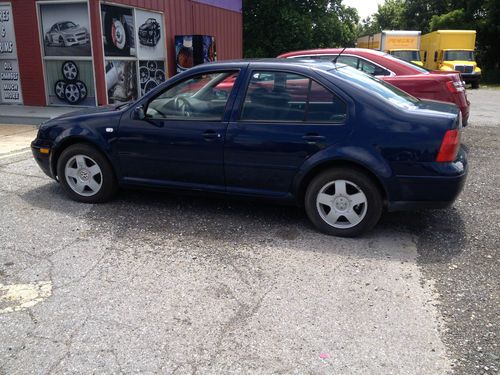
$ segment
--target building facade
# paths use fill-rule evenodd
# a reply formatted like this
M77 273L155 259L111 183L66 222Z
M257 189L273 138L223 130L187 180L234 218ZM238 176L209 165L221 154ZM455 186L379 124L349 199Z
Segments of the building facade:
M9 0L0 0L0 103L45 106L91 106L124 102L136 99L155 87L170 76L195 64L216 60L242 58L242 25L241 0Z

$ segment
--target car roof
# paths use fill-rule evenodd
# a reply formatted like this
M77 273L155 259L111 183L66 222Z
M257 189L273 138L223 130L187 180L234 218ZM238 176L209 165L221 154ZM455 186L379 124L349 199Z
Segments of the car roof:
M327 55L332 54L337 55L341 53L344 55L352 55L366 58L380 65L398 75L407 75L422 74L422 67L412 66L411 64L394 57L386 52L371 49L359 48L346 48L345 50L342 48L326 48L324 49L316 49L297 51L281 54L279 58L299 57L303 55L304 57L312 55Z
M343 53L360 53L372 55L383 56L387 56L388 54L382 51L375 50L371 49L361 48L323 48L321 49L315 49L294 51L281 54L279 57L281 58L291 56L303 55L332 54L337 54L343 51Z
M267 66L275 68L278 67L303 67L305 66L323 70L330 70L334 68L334 64L330 62L307 59L293 59L271 58L254 58L252 59L244 59L226 60L218 62L212 62L200 65L198 67L229 67L239 68L251 65Z

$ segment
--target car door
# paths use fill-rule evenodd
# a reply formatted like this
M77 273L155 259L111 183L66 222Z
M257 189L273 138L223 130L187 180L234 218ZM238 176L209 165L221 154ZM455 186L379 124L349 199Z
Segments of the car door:
M308 75L311 71L307 68L301 73L280 70L260 69L256 67L247 76L245 85L238 95L237 110L233 111L233 116L227 131L224 155L226 180L226 188L228 192L266 196L290 196L293 179L304 162L313 155L343 139L349 133L350 129L346 103L322 84Z
M225 116L225 109L230 99L238 75L238 71L216 71L193 75L162 91L144 103L139 116L123 116L119 127L118 152L124 181L129 183L166 185L213 190L224 190L223 147L227 123Z

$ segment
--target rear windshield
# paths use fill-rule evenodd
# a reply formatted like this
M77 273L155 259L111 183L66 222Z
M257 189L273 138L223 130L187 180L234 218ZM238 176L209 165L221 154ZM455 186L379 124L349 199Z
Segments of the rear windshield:
M377 78L359 71L355 69L344 65L340 65L333 69L327 71L335 74L340 77L350 81L376 94L385 100L393 104L406 109L415 107L415 105L419 100L394 86L383 81Z

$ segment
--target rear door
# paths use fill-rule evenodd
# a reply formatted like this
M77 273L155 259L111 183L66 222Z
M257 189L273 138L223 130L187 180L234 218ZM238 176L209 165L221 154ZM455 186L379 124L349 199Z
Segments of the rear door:
M311 70L306 68L300 72L268 69L255 67L247 74L245 86L238 95L236 106L227 130L224 151L226 186L228 192L269 196L290 196L293 178L306 160L316 153L346 137L350 130L349 120L347 116L347 105L341 98L318 81L318 77L311 79Z

